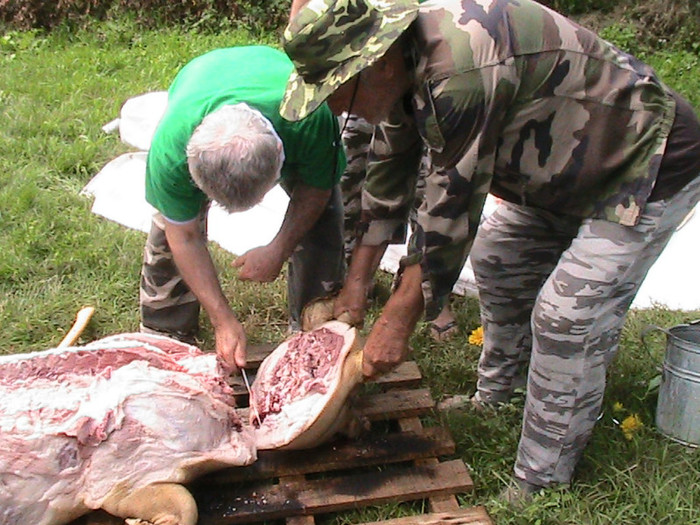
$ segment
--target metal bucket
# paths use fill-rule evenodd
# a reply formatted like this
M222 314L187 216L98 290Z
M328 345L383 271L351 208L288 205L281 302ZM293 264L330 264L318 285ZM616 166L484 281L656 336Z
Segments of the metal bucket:
M700 446L700 319L689 324L675 326L667 330L661 329L667 336L665 355L656 413L656 424L659 431L664 435L675 441L694 447Z

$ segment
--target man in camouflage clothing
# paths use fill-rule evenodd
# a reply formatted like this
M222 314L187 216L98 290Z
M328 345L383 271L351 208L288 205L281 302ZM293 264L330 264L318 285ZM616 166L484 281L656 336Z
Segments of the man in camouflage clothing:
M369 335L364 351L366 376L388 370L406 357L409 337L424 308L428 320L439 312L470 252L480 292L484 336L475 403L482 407L508 400L519 363L530 361L522 432L514 470L516 482L506 496L523 497L555 484L568 484L600 412L607 368L616 351L625 316L646 274L677 227L700 199L700 125L690 105L658 80L652 69L562 16L530 0L432 0L418 6L413 0L310 0L285 30L284 47L296 67L280 111L289 119L301 118L327 98L333 112L351 111L381 126L376 135L363 200L365 229L335 309L360 318L365 314L359 294L372 253L396 234L410 209L422 142L430 149L432 165L409 256L403 259L401 280ZM476 231L488 191L504 200L500 208Z
M346 264L349 266L361 227L361 195L367 172L368 156L374 127L365 120L355 115L349 115L343 118L341 137L347 158L347 168L341 176L340 184L343 198L344 212L344 243ZM456 334L458 330L457 324L448 299L437 317L429 323L431 337L437 341L444 341ZM423 154L421 161L415 192L415 199L416 207L412 208L409 214L409 222L415 231L416 210L422 200L429 163L429 158ZM385 250L377 251L373 267L378 268ZM368 283L368 294L371 294L372 283Z

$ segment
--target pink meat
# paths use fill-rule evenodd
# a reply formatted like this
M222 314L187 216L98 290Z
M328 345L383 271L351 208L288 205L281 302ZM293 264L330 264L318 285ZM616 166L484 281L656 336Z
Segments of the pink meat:
M205 354L195 347L165 338L140 334L124 334L103 339L85 347L65 348L0 358L0 440L4 445L0 457L0 523L36 525L62 523L100 505L112 489L119 485L134 489L156 482L186 482L192 477L212 468L251 463L256 457L254 438L250 427L244 427L234 408L233 394L215 354Z
M344 344L343 336L322 327L322 329L300 333L288 340L287 351L267 377L265 384L256 384L253 394L254 398L251 402L257 410L257 416L262 422L268 414L279 413L284 405L294 399L302 398L312 392L325 393L328 373L338 362L338 356Z

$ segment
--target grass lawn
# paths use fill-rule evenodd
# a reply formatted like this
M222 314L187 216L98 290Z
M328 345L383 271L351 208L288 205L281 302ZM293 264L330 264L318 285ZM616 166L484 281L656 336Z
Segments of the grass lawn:
M117 116L122 103L131 96L166 88L178 68L195 56L216 47L262 42L245 33L232 31L214 35L170 29L144 31L128 20L95 24L81 31L58 30L49 35L32 32L7 32L0 35L0 218L0 316L3 329L2 354L46 349L57 344L71 325L78 309L87 303L96 307L95 315L81 341L138 329L138 280L145 234L127 230L90 213L90 200L79 195L81 188L111 159L128 150L115 135L104 134L100 127ZM700 311L678 312L660 307L632 312L626 323L618 356L610 368L604 411L578 469L572 490L545 494L518 514L500 504L496 497L511 473L520 430L522 395L497 413L483 415L467 410L440 414L457 441L457 453L469 467L476 486L475 492L462 498L463 505L485 505L497 524L700 524L700 451L678 445L656 433L654 423L659 371L663 357L665 338L659 331L649 335L647 348L640 343L640 332L649 324L666 327L700 318ZM468 343L468 334L480 324L476 299L458 297L453 304L462 333L443 345L432 341L423 325L412 338L414 354L436 399L474 392L479 347ZM228 263L231 256L214 247L224 287L253 342L281 341L286 328L285 286L282 279L268 285L239 283ZM700 58L688 53L665 51L645 56L667 82L687 96L700 109ZM357 521L397 516L410 510L394 506L356 514ZM626 437L618 423L635 414L643 426ZM379 284L383 292L370 313L370 322L387 296L390 278L382 274ZM205 319L202 348L212 348L212 336ZM275 45L276 38L270 35L264 42Z

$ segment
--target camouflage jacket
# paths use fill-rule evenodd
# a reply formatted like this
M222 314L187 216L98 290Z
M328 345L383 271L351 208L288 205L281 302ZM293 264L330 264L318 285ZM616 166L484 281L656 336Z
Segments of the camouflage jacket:
M393 238L411 205L413 181L418 167L421 140L430 149L432 165L409 254L403 265L421 262L423 270L423 289L428 319L436 316L457 279L470 250L488 191L506 200L562 214L603 219L626 225L635 225L653 187L675 113L675 103L668 88L659 81L652 69L566 18L530 0L431 0L421 5L418 17L412 26L415 73L410 109L395 108L394 116L376 132L363 202L365 225L364 244L373 244Z

